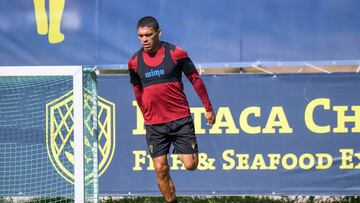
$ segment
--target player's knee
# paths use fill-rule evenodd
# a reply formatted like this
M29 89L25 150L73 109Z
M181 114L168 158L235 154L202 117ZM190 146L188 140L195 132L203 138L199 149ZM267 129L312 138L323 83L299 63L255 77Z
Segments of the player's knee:
M169 167L168 165L156 164L154 165L156 173L159 179L163 180L164 179L168 177L169 175Z
M197 159L196 161L188 162L184 163L185 168L188 170L192 171L196 169L197 169L198 163Z

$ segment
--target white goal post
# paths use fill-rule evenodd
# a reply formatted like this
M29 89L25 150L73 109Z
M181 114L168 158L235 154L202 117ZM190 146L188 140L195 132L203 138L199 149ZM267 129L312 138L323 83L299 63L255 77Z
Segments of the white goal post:
M3 76L73 76L74 114L74 160L76 160L74 163L74 199L76 203L81 203L85 202L85 192L84 188L85 183L84 178L84 149L83 142L84 144L83 129L83 74L83 68L80 66L41 66L37 67L31 66L2 66L0 69L0 77Z

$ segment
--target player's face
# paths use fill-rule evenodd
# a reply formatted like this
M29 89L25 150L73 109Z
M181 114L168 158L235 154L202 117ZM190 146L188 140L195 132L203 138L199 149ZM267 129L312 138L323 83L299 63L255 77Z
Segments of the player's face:
M138 37L143 48L144 48L145 52L149 52L149 53L157 51L157 48L158 50L160 40L159 40L161 33L160 29L156 31L152 28L150 27L139 27L137 30Z

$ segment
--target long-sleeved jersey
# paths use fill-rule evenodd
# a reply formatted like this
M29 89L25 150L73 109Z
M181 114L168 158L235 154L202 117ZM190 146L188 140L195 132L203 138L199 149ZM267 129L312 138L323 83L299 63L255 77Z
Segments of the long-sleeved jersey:
M142 112L146 124L158 124L172 121L189 116L190 112L187 100L183 90L183 84L181 80L182 74L183 72L191 83L201 100L206 110L207 111L211 111L212 107L205 87L193 63L189 57L186 51L176 46L162 41L162 46L156 53L146 53L142 48L132 56L129 61L128 66L130 77L130 81L134 87L134 92L137 103Z

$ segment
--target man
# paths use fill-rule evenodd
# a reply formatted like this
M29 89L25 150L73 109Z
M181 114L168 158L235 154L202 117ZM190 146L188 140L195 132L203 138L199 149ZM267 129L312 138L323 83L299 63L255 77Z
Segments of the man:
M182 73L184 73L193 86L201 100L206 110L205 116L209 125L215 124L215 116L205 87L194 65L185 51L178 47L169 43L160 41L161 30L156 19L150 16L146 16L139 20L137 26L137 32L142 48L132 56L128 64L131 83L133 84L135 97L138 105L143 115L145 121L146 137L149 152L152 158L156 173L158 186L166 202L176 202L175 188L172 180L169 174L169 167L167 157L171 143L174 145L174 151L188 170L196 170L198 163L198 150L193 122L186 97L183 91L183 84L181 81Z

